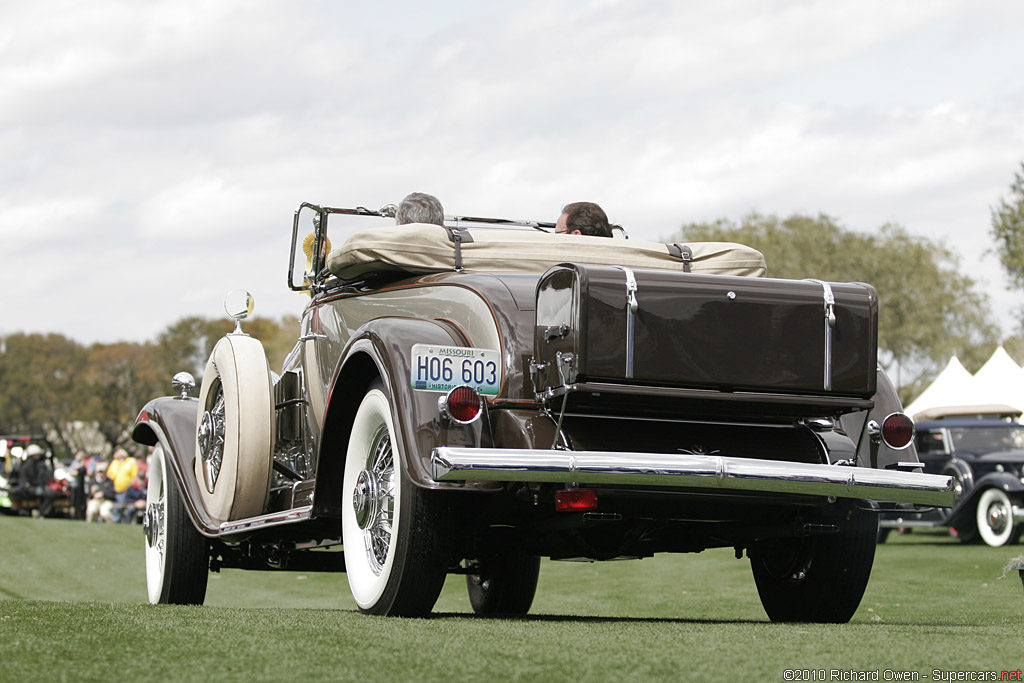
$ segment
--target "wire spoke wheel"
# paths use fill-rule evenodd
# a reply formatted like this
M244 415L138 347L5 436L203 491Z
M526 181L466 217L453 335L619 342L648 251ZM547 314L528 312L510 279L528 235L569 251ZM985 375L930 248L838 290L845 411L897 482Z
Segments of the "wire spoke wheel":
M423 616L431 611L443 584L450 556L449 514L444 496L417 488L404 472L403 455L397 446L390 398L378 381L367 391L354 417L347 450L342 489L342 532L347 576L351 592L360 610L366 613L399 616Z
M214 493L223 461L225 437L225 407L223 387L218 377L211 391L214 397L212 404L202 415L197 437L199 448L198 453L203 462L204 483L208 492Z
M381 425L373 437L366 469L361 470L353 496L353 503L359 525L363 531L367 560L375 574L379 576L387 560L394 528L395 497L396 489L394 479L395 473L390 435L386 425Z

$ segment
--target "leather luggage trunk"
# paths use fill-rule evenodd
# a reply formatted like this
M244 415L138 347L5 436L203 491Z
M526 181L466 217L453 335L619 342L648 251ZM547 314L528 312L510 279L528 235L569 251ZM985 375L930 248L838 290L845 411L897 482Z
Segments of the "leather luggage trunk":
M563 263L548 270L537 283L535 346L537 392L569 383L613 383L743 392L786 393L868 399L875 393L877 357L877 294L871 285L709 275ZM629 284L635 281L635 306L630 306Z

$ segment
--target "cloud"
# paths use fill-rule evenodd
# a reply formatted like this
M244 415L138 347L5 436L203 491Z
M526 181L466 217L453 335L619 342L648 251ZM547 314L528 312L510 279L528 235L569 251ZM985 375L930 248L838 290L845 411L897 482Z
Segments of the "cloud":
M259 315L297 314L303 302L284 287L292 210L302 200L337 206L381 206L415 189L437 193L451 212L552 220L566 201L597 200L637 238L666 237L685 222L764 213L827 212L857 230L873 230L890 220L962 247L968 272L988 275L997 269L984 259L989 205L1005 192L1024 148L1024 78L1014 64L1019 45L1013 32L1024 11L1007 3L771 2L732 0L723 3L518 1L496 5L448 0L425 4L177 0L35 3L18 0L0 5L0 217L5 256L46 256L47 268L75 280L58 307L42 307L37 296L4 297L0 330L62 331L82 341L150 338L181 315L218 315L224 292L243 285L255 291ZM0 270L0 287L10 292L39 279L34 259Z

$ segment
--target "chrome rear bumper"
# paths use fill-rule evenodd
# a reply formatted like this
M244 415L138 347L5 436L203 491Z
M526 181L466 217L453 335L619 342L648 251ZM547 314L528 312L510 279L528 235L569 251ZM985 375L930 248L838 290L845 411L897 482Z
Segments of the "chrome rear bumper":
M433 478L437 481L497 481L540 482L594 485L648 486L785 493L865 499L883 502L902 502L944 507L952 506L954 496L950 477L889 470L708 455L589 451L571 451L441 447L434 449L432 456Z

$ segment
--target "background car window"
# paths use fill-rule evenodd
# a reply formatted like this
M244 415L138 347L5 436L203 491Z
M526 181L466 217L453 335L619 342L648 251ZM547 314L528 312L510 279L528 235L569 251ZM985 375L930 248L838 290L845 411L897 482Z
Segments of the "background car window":
M920 434L917 445L919 453L938 453L945 452L945 445L943 435L941 431L933 431Z
M977 428L973 427L953 428L949 430L956 450L966 450L981 453L1021 448L1024 444L1024 428L1009 426L1005 427L993 427Z

